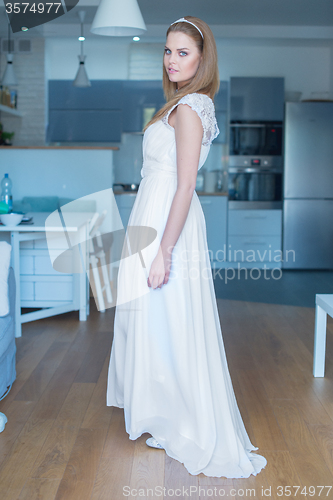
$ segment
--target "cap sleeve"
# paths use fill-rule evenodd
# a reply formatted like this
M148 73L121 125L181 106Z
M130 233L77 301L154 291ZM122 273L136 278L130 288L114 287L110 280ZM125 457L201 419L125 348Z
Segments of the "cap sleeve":
M204 133L203 134L202 145L210 145L214 139L218 136L220 132L217 123L215 115L215 109L213 101L205 94L193 93L192 94L188 94L181 98L178 103L173 106L163 118L164 123L169 127L168 120L169 115L177 105L182 104L186 104L190 106L198 115L201 120L202 125Z

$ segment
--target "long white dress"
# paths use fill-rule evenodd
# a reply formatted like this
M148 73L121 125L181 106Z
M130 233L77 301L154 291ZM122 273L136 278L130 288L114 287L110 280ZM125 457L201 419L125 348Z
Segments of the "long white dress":
M148 226L157 230L157 238L141 252L146 269L137 254L121 260L118 275L118 297L122 297L122 303L115 308L114 334L109 367L107 390L107 405L124 408L126 430L131 440L135 440L144 433L150 433L163 447L168 456L182 463L192 476L203 472L206 476L234 478L248 477L257 474L267 463L266 458L250 451L259 449L251 444L238 408L227 364L212 277L207 244L205 219L198 196L194 192L185 224L173 252L169 282L156 290L147 286L147 278L167 221L171 205L177 186L177 171L175 133L167 119L173 107L163 119L151 125L144 133L142 178L127 226ZM213 101L206 95L194 93L186 95L179 101L195 110L201 119L204 131L199 166L199 170L206 160L211 142L219 134ZM137 296L126 302L126 293L135 290Z

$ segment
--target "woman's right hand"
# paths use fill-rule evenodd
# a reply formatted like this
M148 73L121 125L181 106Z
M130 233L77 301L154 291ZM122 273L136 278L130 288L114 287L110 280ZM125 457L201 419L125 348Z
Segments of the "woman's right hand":
M151 287L154 289L159 288L161 289L163 284L167 284L169 280L169 276L171 271L172 259L172 252L168 251L163 251L160 245L157 255L152 263L147 281L149 287Z

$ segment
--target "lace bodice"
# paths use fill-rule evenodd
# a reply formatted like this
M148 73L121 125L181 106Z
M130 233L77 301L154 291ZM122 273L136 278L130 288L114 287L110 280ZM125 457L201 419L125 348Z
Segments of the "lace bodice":
M175 130L169 125L168 120L169 116L175 107L179 104L187 104L197 113L201 120L204 132L203 134L202 145L210 145L212 142L220 133L215 116L215 109L213 101L206 94L192 93L184 96L178 103L174 105L162 119L163 123L170 129Z
M217 136L219 132L215 116L215 110L213 102L207 95L195 93L185 95L175 106L174 105L162 119L155 122L146 129L143 139L143 166L141 170L141 176L144 177L150 175L171 175L176 181L177 177L177 152L175 136L175 130L168 122L168 118L172 110L180 103L189 105L197 113L201 120L204 132L202 140L200 156L198 166L198 170L202 167L206 160L210 149L211 143Z

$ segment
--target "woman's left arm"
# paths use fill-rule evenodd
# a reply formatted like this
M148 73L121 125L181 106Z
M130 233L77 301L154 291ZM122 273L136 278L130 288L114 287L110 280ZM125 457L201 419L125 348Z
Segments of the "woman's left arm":
M177 189L170 210L166 225L160 245L158 253L151 266L148 281L148 286L155 288L160 287L168 282L171 268L172 258L172 251L181 233L186 221L195 188L203 134L203 127L200 119L197 113L189 106L185 104L179 104L176 109L175 123L174 123L176 143L177 159Z

